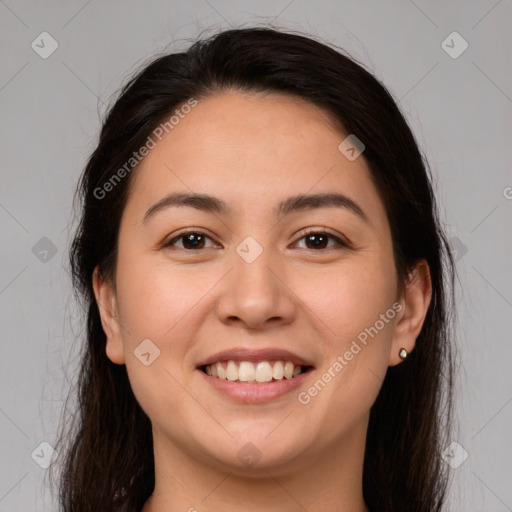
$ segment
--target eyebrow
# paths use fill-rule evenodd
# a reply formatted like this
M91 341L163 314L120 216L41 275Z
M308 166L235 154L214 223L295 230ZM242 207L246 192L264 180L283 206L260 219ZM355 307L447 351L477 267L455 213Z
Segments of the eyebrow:
M359 204L347 196L339 193L320 193L322 194L299 195L290 197L279 203L274 209L274 213L277 217L281 218L295 212L328 207L344 208L350 210L367 223L369 223L368 217ZM230 215L232 211L228 204L223 200L207 194L191 193L172 193L163 198L149 208L142 219L142 223L146 223L152 217L166 209L173 207L191 207L204 212L221 214L222 215Z

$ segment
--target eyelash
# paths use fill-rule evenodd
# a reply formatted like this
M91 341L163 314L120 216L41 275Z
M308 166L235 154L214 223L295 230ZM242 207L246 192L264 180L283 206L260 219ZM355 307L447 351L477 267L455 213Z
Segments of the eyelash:
M338 237L328 232L319 230L309 230L311 231L302 232L300 237L297 242L311 235L323 235L335 241L338 247L329 247L321 249L308 249L312 251L321 252L330 249L343 249L350 248L349 244ZM189 230L179 234L163 244L162 248L172 247L175 242L182 239L188 235L192 234L201 235L212 240L212 238L202 231L196 230ZM204 249L187 249L183 247L179 249L189 252L198 252Z

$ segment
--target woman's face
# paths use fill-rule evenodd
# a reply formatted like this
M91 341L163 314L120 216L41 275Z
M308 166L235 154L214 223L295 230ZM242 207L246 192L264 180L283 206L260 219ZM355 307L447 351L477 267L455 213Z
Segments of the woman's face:
M199 101L149 153L136 171L120 227L115 290L106 283L95 282L97 297L104 293L101 311L107 338L107 356L115 363L126 365L135 396L153 424L154 442L164 451L192 457L200 462L242 473L260 468L297 468L364 437L370 408L379 391L388 366L399 362L398 352L403 343L397 326L405 308L398 292L390 229L383 203L371 179L364 155L353 160L352 151L342 153L338 147L348 135L338 131L323 111L306 102L286 96L226 92ZM229 375L227 381L206 373L203 364L220 362ZM212 200L164 201L173 194L211 196ZM280 378L285 370L290 373L301 361L308 371L294 378ZM120 326L108 316L110 311L115 315ZM197 235L180 236L189 231Z

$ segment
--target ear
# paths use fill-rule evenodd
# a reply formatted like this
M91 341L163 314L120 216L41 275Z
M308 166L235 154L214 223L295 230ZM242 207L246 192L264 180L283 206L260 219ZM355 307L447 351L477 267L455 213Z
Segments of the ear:
M402 362L398 352L404 347L409 354L414 349L417 338L420 332L431 301L432 289L429 266L426 260L421 260L409 274L405 285L405 289L402 297L399 302L402 306L400 312L397 316L390 355L389 366L394 366Z
M107 356L113 363L120 364L124 364L125 360L124 353L124 347L122 339L122 330L118 319L119 317L115 290L110 282L104 279L97 266L93 273L93 288L101 319L103 329L106 335L106 352Z

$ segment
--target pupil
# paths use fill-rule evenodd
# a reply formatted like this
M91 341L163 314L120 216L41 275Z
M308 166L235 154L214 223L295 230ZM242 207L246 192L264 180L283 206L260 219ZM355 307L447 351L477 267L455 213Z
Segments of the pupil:
M325 243L329 240L324 235L320 234L312 234L307 237L307 241L317 248L321 246L325 246ZM315 243L313 239L317 238L321 239L319 243Z
M184 246L187 246L195 248L201 247L204 242L204 238L203 235L197 233L193 233L184 236ZM325 245L328 241L328 237L321 234L314 234L307 236L307 243L316 248L321 247L325 247Z
M184 245L187 248L187 244L191 245L194 249L201 245L201 242L205 242L204 241L203 235L195 233L196 234L192 233L192 234L185 235L184 240L185 238ZM197 239L201 239L202 240L197 240Z

